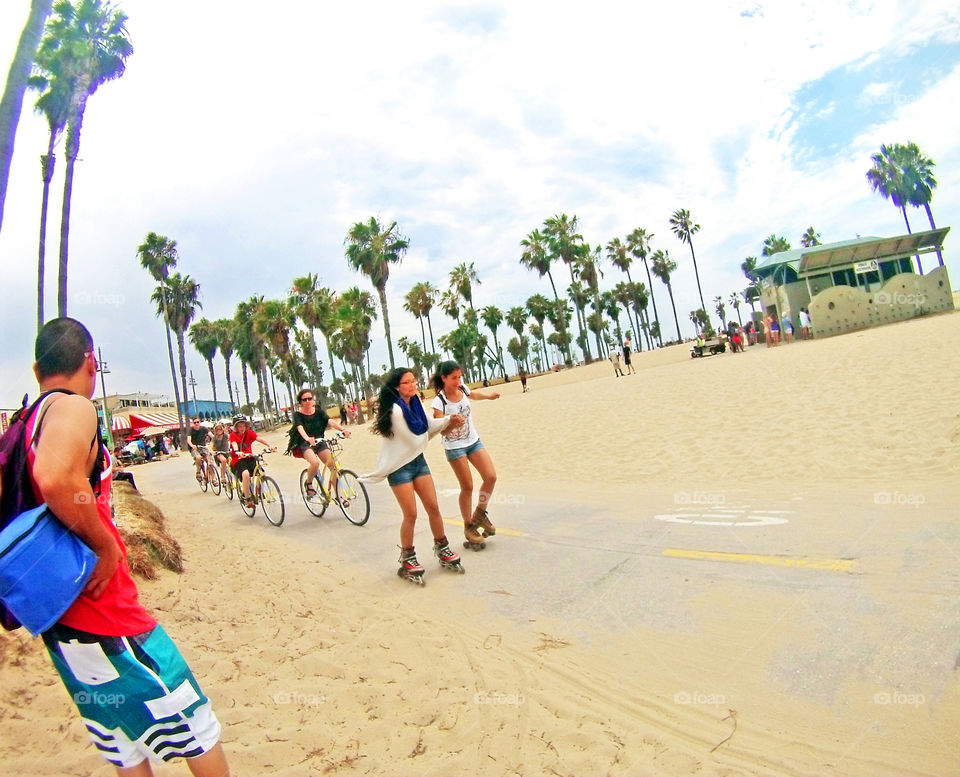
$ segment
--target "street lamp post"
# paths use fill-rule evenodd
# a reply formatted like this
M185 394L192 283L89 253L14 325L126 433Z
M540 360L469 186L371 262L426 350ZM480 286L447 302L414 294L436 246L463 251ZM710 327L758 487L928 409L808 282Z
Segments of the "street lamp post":
M109 450L113 451L114 443L112 433L112 424L107 406L104 375L110 373L108 366L103 360L101 350L98 346L97 353L97 362L98 366L97 370L100 374L102 394L102 405L105 433Z
M195 388L197 383L193 375L192 370L190 370L190 375L188 383L190 385L193 397L194 408L193 409L193 413L191 417L196 418L198 417L198 409Z

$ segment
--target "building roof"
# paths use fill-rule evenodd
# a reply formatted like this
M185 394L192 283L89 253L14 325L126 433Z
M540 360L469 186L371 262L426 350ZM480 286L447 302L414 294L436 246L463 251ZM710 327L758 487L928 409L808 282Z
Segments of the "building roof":
M887 238L867 237L824 244L807 248L793 249L768 256L751 271L750 278L761 279L774 274L780 268L788 266L799 274L807 275L828 271L832 268L867 260L885 261L934 251L941 247L950 227Z

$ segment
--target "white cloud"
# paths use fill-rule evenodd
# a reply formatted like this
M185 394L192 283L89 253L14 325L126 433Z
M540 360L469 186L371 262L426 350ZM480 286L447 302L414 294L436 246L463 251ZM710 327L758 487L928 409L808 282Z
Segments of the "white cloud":
M253 294L282 295L293 277L313 271L330 287L370 286L348 270L341 253L348 225L373 215L398 222L411 241L411 252L392 274L388 291L394 332L419 338L419 324L402 311L403 294L425 277L442 287L453 264L475 260L482 282L476 304L513 305L550 286L518 265L520 239L554 212L577 213L589 243L604 243L642 224L681 263L673 282L680 317L698 304L688 248L671 234L666 220L676 207L688 207L702 227L695 240L705 297L743 287L739 264L770 232L785 233L794 243L811 222L829 239L900 230L894 208L871 194L862 177L878 143L911 138L938 162L937 216L946 225L957 211L957 143L950 114L957 70L922 97L892 105L889 122L827 152L800 155L796 138L807 113L794 105L798 89L831 71L910 50L927 40L957 40L957 12L948 2L902 2L782 4L684 2L664 4L574 3L344 4L286 3L269 16L258 12L260 4L235 2L229 15L213 4L124 0L135 51L123 80L105 86L90 100L75 187L70 288L75 293L122 289L129 301L123 309L89 310L99 337L112 349L117 389L164 390L162 330L146 303L151 284L134 260L135 248L150 229L175 237L181 245L181 269L201 281L206 316L228 316L238 300ZM39 180L37 158L45 144L45 131L27 105L21 124L0 248L5 285L14 289L0 314L4 337L0 405L24 389L32 332ZM0 6L0 61L8 61L27 10ZM47 281L53 283L58 218L50 214ZM852 107L831 100L817 117L845 115ZM891 92L880 82L867 91L874 100ZM435 335L450 327L439 312L434 317ZM662 314L667 295L658 282L655 288ZM376 344L372 362L385 360L385 346ZM565 286L567 268L557 268L556 281ZM194 370L206 374L198 357L189 356ZM60 163L53 198L59 204Z

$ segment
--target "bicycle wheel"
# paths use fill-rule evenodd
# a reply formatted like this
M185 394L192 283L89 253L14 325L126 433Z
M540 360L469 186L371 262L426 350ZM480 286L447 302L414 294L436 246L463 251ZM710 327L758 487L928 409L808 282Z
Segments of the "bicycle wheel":
M219 496L221 492L221 481L218 469L216 465L208 465L207 469L207 473L211 490L215 495Z
M336 484L336 501L348 521L358 526L364 525L368 521L370 510L369 499L364 485L360 482L356 473L350 470L340 470L340 475Z
M232 501L234 497L235 485L235 481L231 470L228 468L226 472L226 478L223 482L223 488L226 492L228 500Z
M315 478L313 482L317 491L315 495L309 497L306 491L308 470L304 469L301 473L300 478L300 488L302 497L309 512L316 517L321 517L325 512L330 501Z
M271 476L263 476L260 481L258 492L258 499L262 509L269 522L275 526L279 526L284 522L285 512L282 494L276 481Z
M208 488L208 481L206 473L206 467L205 463L201 463L197 478L200 487L203 492L207 492Z
M248 501L244 499L242 481L238 477L235 481L235 488L241 508L246 515L252 518L256 511L257 497L256 499L257 489L257 484L255 480L251 480L250 486L252 498Z

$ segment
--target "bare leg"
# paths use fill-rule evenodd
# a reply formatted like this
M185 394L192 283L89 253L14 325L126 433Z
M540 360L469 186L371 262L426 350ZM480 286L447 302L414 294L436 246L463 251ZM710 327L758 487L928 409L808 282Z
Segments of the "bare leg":
M478 498L478 507L485 510L488 504L497 481L497 476L495 468L491 458L485 447L477 451L467 457L469 461L476 469L482 480Z
M303 453L303 459L308 463L307 480L307 484L312 484L321 465L321 460L313 449L309 448Z
M435 540L445 536L442 516L439 509L437 495L432 475L422 475L414 480L412 485L427 512L431 531Z
M218 742L214 747L202 755L194 758L187 759L187 765L194 777L229 777L230 771L222 744Z
M250 474L248 470L243 470L242 475L242 493L245 499L250 499Z
M116 771L119 777L153 777L153 773L149 760L145 760L133 767L116 767Z
M402 513L402 521L400 531L400 540L401 548L409 548L414 546L414 532L417 515L416 495L413 482L391 486Z
M465 456L449 461L457 479L460 487L458 502L461 516L465 525L472 522L473 498L473 481L468 458Z

